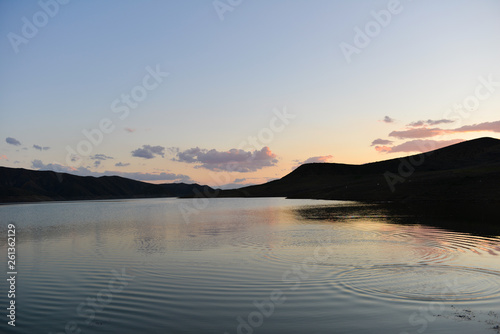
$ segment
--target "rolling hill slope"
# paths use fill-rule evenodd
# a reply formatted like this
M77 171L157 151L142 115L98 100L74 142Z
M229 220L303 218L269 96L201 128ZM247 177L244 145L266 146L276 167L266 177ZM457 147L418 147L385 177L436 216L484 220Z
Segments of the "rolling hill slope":
M174 197L195 195L195 189L203 193L205 189L213 193L213 188L196 184L175 183L169 184L152 184L129 179L117 176L85 177L64 173L58 173L50 171L38 171L16 168L0 167L0 202L23 202L57 200L113 199L122 198Z
M280 197L349 200L378 201L387 201L452 200L470 200L474 201L500 199L500 140L491 138L479 138L421 154L360 165L329 163L315 163L302 165L282 178L265 184L232 190L223 190L218 194L222 197Z

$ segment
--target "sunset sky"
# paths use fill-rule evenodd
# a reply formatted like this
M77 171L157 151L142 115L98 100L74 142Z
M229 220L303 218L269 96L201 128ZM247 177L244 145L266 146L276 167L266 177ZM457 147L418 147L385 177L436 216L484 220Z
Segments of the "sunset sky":
M479 137L500 137L500 0L444 0L360 1L302 0L110 1L0 1L0 166L61 171L82 175L118 175L150 182L189 182L230 187L261 183L286 175L303 162L363 163L399 157Z

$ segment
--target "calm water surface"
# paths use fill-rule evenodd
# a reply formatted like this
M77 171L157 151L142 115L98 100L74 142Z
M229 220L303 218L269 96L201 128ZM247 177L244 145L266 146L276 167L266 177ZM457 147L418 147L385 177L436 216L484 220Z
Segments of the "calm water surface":
M382 208L350 202L273 199L157 199L44 203L0 206L1 254L6 254L6 227L8 223L16 224L17 258L16 329L7 326L6 311L8 286L5 279L0 282L2 311L0 333L362 333L499 333L500 320L500 237L474 235L421 225L411 217L395 216ZM6 277L7 263L5 256L0 268Z

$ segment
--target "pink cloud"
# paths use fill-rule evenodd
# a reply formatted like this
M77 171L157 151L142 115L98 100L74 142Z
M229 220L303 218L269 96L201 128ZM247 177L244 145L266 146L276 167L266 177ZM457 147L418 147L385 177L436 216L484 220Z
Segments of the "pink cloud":
M7 160L8 160L7 156L5 155L1 155L0 158L0 160L4 160L2 159Z
M485 131L496 132L500 132L500 120L495 122L487 122L476 124L471 125L463 126L459 128L452 129L430 128L425 127L419 128L415 128L399 131L392 131L388 136L395 137L400 139L423 138L427 138L436 136L441 135L458 133L475 132ZM421 121L409 124L420 124ZM437 120L439 121L431 121L433 122L441 122L445 120ZM425 122L428 122L432 120L430 120Z
M392 147L384 146L376 146L375 149L379 152L387 153L410 152L426 152L434 150L455 144L465 141L462 139L454 139L452 140L443 140L439 141L433 140L414 140L403 143Z
M425 138L432 137L445 134L450 133L450 130L445 130L438 128L429 128L423 127L425 128L419 128L400 131L392 131L389 135L389 136L394 137L401 139L412 138Z
M500 121L495 121L497 122L487 122L476 124L464 126L460 127L451 131L458 132L462 132L460 133L467 132L490 131L493 132L500 132Z
M391 147L387 146L375 146L375 150L379 152L382 152L387 153L391 151Z
M331 155L326 155L324 156L319 156L311 157L302 162L298 163L300 164L313 163L323 163L328 162L334 157Z
M432 125L430 126L441 124L445 124L452 123L455 121L453 120L445 119L433 120L429 119L425 121L423 120L422 120L410 123L406 126L413 127L418 127L428 125Z

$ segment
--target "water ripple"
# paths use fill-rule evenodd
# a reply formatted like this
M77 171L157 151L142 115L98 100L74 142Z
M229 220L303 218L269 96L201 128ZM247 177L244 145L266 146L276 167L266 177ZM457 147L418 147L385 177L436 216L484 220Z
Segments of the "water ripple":
M493 299L500 297L500 272L478 268L443 265L405 265L396 264L392 265L381 265L350 268L336 273L332 281L339 285L343 290L360 295L382 298L394 298L424 301L461 301Z

